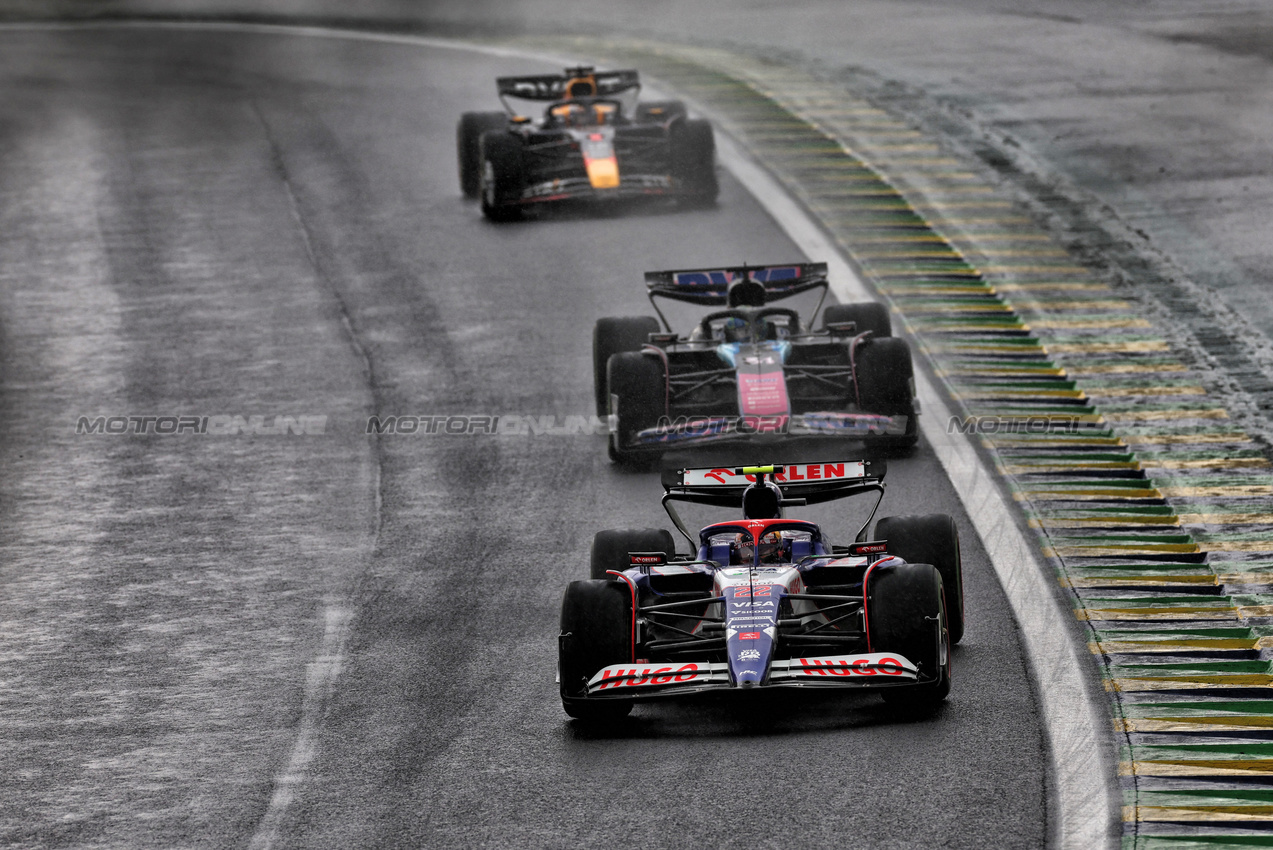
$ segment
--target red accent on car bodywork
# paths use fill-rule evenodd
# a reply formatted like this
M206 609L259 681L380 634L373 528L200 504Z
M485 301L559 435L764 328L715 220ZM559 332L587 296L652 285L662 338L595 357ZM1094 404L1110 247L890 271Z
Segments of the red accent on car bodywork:
M868 608L869 590L868 582L872 572L882 559L874 562L869 566L864 574L862 587L863 593L863 617L864 629L866 634L867 650L868 654L873 651L871 644L870 631L870 624Z
M629 588L631 596L630 655L630 662L635 663L636 656L635 651L635 632L637 601L637 592L635 583L632 579L621 572L613 570L607 570L607 574L613 575L625 581Z

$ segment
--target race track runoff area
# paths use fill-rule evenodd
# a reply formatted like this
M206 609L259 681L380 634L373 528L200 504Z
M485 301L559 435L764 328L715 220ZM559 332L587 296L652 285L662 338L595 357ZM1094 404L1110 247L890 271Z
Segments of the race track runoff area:
M517 40L514 45L632 66L713 110L735 137L820 221L917 342L960 415L946 426L977 438L1004 480L1080 623L1108 696L1109 721L1118 742L1117 769L1121 793L1124 848L1273 846L1273 787L1257 781L1273 773L1273 700L1268 697L1273 671L1261 651L1273 647L1273 471L1258 445L1233 420L1212 370L1111 276L1077 262L1022 201L968 151L951 146L837 85L783 65L746 62L725 51L556 38Z

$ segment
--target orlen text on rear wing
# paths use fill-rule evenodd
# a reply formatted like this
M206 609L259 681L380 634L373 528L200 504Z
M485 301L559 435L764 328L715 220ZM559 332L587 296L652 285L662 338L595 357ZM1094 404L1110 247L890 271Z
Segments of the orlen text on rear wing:
M670 332L671 328L655 300L660 297L705 306L728 305L729 288L739 280L751 280L764 286L766 301L779 300L818 288L824 290L813 315L820 311L829 286L827 278L828 268L827 263L798 263L784 265L723 267L680 270L650 271L645 273L648 295L666 330Z
M770 493L776 490L776 502L769 502L778 513L782 508L823 503L871 492L879 494L875 505L856 537L861 541L883 497L886 466L882 460L870 461L845 461L754 466L671 469L662 471L662 483L666 492L661 501L671 520L693 545L697 545L672 503L678 501L727 508L743 507L744 515L751 519L750 509L758 490Z
M496 78L500 99L509 98L546 102L559 101L572 97L571 88L572 83L590 84L590 91L585 97L611 98L640 88L638 71L626 70L598 72L590 67L567 68L564 75L533 75Z

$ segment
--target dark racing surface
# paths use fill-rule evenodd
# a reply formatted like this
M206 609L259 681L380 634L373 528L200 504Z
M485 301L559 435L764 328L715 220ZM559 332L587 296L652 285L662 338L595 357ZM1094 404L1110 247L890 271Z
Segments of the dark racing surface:
M539 70L535 63L442 49L286 35L138 30L0 32L2 272L0 291L0 676L0 844L36 847L787 846L1039 846L1046 836L1044 751L1015 627L983 554L928 448L890 462L884 513L955 513L963 538L969 617L949 702L932 717L905 718L873 696L794 695L639 706L630 720L599 730L567 721L553 683L558 610L566 582L584 575L594 530L661 524L658 475L615 470L598 435L531 431L592 413L590 330L597 316L644 312L643 270L799 259L795 249L727 174L717 210L637 209L492 226L458 192L453 125L461 110L492 107L495 75ZM503 416L504 434L367 433L368 417ZM79 417L143 417L122 434L76 433ZM814 515L843 541L855 530L841 513ZM203 424L164 434L171 417L194 417Z

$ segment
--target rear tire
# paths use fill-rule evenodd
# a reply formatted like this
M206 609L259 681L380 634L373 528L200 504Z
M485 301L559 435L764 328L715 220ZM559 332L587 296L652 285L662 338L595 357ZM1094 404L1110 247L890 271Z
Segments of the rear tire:
M871 652L900 654L919 667L922 683L885 689L881 692L885 700L891 704L918 709L931 709L947 697L951 684L949 631L946 623L941 576L931 564L909 564L881 567L871 573L867 595L867 619Z
M647 529L604 530L596 533L590 552L590 577L595 580L609 580L608 570L622 572L630 568L629 552L662 552L670 558L675 554L675 543L671 534L663 529L648 528Z
M495 222L515 221L522 217L522 209L517 203L520 199L524 182L522 137L505 132L488 132L482 136L480 145L482 161L480 187L482 212L488 220Z
M682 192L682 205L693 208L709 207L714 204L719 193L719 187L715 167L715 149L713 129L709 122L699 119L687 119L675 123L671 130L671 157L672 175L678 183Z
M482 165L480 145L481 136L485 133L503 129L508 121L507 114L500 112L470 112L463 114L457 125L457 155L460 187L465 197L474 198L479 196Z
M965 616L961 557L957 528L953 519L945 514L887 516L876 523L872 540L887 540L888 552L909 562L931 564L936 568L941 576L946 604L946 611L951 643L958 643L964 634Z
M615 419L616 430L610 434L610 456L616 463L630 464L653 453L632 452L630 440L632 434L654 426L666 411L666 379L662 364L654 357L635 352L622 352L611 357L608 362L607 379L610 395L608 411Z
M882 449L909 449L918 442L918 422L915 410L913 365L909 346L904 339L892 337L869 338L856 348L854 377L857 383L858 398L862 412L907 417L905 434L873 437L870 444Z
M877 302L858 302L846 304L830 305L823 312L822 328L825 330L829 324L836 323L852 322L856 324L858 333L872 331L876 339L892 336L891 318L887 307Z
M593 339L594 385L597 416L603 417L608 413L609 391L607 379L607 364L612 355L623 352L639 351L647 340L649 334L658 332L661 326L654 317L622 317L618 318L602 318L595 324Z
M632 608L631 593L626 583L618 581L575 581L568 584L562 605L558 668L560 676L560 691L564 710L572 718L591 721L614 720L624 717L630 712L633 704L631 700L589 699L586 695L586 682L605 666L632 662Z

